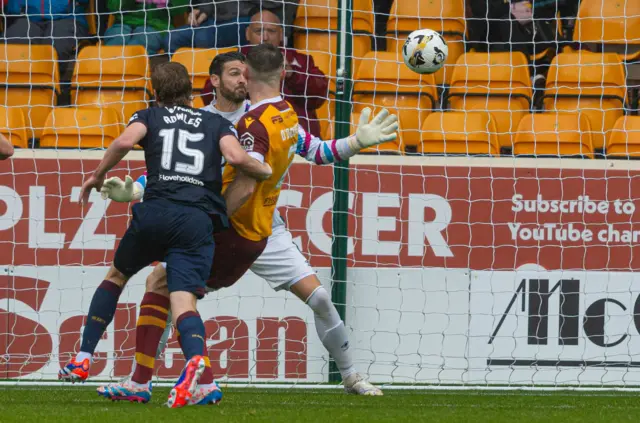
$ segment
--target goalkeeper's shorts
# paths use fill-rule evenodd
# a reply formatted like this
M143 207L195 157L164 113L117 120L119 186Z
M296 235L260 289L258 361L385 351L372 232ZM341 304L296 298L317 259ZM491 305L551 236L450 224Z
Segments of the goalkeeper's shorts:
M291 234L284 225L274 227L272 235L268 239L267 245L261 255L255 261L249 269L254 273L267 281L271 288L277 291L282 290L289 290L290 287L305 277L315 274L314 270L309 264L307 260L294 242Z

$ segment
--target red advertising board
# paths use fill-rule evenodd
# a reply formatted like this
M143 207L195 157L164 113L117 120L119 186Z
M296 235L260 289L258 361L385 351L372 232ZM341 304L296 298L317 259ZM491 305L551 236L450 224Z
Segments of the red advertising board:
M510 270L525 264L537 263L548 269L576 269L634 271L640 267L640 254L634 254L640 233L633 223L639 219L635 201L640 197L640 171L607 170L370 165L354 165L351 173L349 267L415 267L468 268L474 270ZM17 159L0 164L0 253L7 265L103 265L109 262L128 221L128 205L111 202L106 209L96 193L92 207L81 208L76 198L83 176L92 170L97 162L92 160L52 159ZM331 167L294 164L280 199L280 209L295 239L315 267L330 266L331 209L333 176ZM128 172L135 176L142 172L143 162L130 162L114 174L122 176Z

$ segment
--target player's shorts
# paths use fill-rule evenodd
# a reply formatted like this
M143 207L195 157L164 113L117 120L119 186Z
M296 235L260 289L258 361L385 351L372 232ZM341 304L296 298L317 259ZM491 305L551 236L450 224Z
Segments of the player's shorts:
M305 277L315 274L315 272L301 252L293 241L291 234L284 226L277 226L268 240L267 245L262 254L258 257L250 268L253 273L266 280L274 290L287 290L293 285Z
M205 281L209 275L214 254L213 224L208 214L198 208L181 205L162 199L155 199L136 204L132 208L132 220L119 245L114 258L114 267L126 276L131 277L145 267L156 261L166 261L168 286L169 292L185 291L190 292L200 298L205 294Z
M236 282L246 273L257 258L261 255L267 244L267 239L256 241L249 240L239 235L233 227L213 235L217 246L217 250L212 263L209 279L206 284L209 291L232 286Z

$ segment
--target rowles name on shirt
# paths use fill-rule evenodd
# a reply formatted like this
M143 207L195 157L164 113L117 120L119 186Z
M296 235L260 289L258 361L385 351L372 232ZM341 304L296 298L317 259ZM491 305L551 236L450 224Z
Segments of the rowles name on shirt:
M176 121L181 121L189 125L191 125L197 128L202 121L202 113L197 111L177 106L173 107L167 108L168 111L174 115L163 117L165 123L170 124L178 122ZM192 116L201 116L193 118L186 115L189 114ZM176 110L180 112L176 113Z

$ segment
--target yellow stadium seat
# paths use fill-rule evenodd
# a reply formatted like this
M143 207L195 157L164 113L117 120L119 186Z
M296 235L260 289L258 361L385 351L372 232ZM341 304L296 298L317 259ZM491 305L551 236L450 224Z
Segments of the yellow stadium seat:
M30 129L28 136L35 138L39 137L49 112L57 105L57 95L59 91L59 77L56 51L52 46L15 44L0 44L0 105L11 107L18 107L23 110L27 125Z
M121 125L117 112L111 108L86 107L82 108L58 108L53 110L47 119L43 133L40 139L40 147L73 148L107 148L120 133Z
M294 22L294 26L296 30L303 31L306 29L327 30L337 30L338 26L340 0L300 0L296 18ZM352 31L355 33L361 33L374 34L374 23L373 0L353 0L352 9Z
M605 51L615 51L628 61L632 61L640 57L640 2L636 0L617 1L611 0L582 0L580 5L573 35L574 41L586 44L592 44L600 50L604 45Z
M364 57L355 74L352 99L353 105L353 113L360 113L364 107L387 108L392 113L396 113L403 124L400 132L403 140L403 146L416 146L420 141L418 135L422 122L432 110L437 100L437 91L433 75L420 75L411 71L405 66L397 62L395 53L387 52L371 52Z
M294 47L299 50L304 50L315 56L316 52L337 54L337 33L339 16L338 14L339 0L301 0L298 9L297 16L294 22ZM374 17L372 0L353 0L352 29L353 39L352 43L353 57L355 61L371 50L371 39L374 33Z
M616 53L592 53L584 51L570 53L561 53L553 59L547 77L545 93L543 99L543 103L545 111L570 112L580 112L586 115L593 131L593 147L600 150L604 147L607 135L619 117L623 115L627 96L625 68Z
M317 51L311 52L300 49L298 52L308 55L312 57L316 66L325 74L329 81L329 90L335 93L335 88L336 80L335 75L336 71L336 67L339 57L329 52L325 52ZM355 70L355 60L351 62Z
M616 122L606 145L606 154L610 157L627 157L640 158L640 116L621 116Z
M538 113L526 115L520 123L515 137L513 155L542 156L578 156L593 158L594 152L590 124L585 114L579 113Z
M218 49L214 48L201 49L181 48L176 51L172 58L172 62L177 62L183 64L187 69L192 78L193 88L193 92L201 92L207 80L210 76L209 71L210 65L214 58L219 54L239 50L232 47L230 48L222 48Z
M326 140L334 138L335 130L335 97L333 94L329 94L326 102L321 105L316 111L317 116L320 126L321 133L321 137Z
M499 156L500 152L496 131L495 122L489 113L477 112L437 112L429 115L424 122L422 126L421 138L422 142L418 147L418 152L425 154L484 155Z
M387 25L387 51L397 53L399 58L402 59L402 48L407 36L416 29L427 28L440 32L447 43L449 50L447 62L442 70L435 73L436 84L448 83L451 76L451 67L465 51L464 40L466 31L465 10L464 0L428 0L406 1L396 0L392 6Z
M394 141L383 143L374 147L371 147L361 150L360 153L371 153L400 154L404 154L404 148L402 145L402 141L400 136ZM351 118L351 129L350 133L355 133L360 119L361 113L352 113ZM380 110L372 110L372 118Z
M451 84L447 98L449 109L463 111L489 111L495 120L500 147L511 149L515 132L522 117L530 112L532 97L532 89L528 62L526 56L521 52L504 53L466 53L459 58L452 73Z
M151 98L150 68L145 48L141 46L91 46L83 48L78 55L71 83L71 98L74 105L81 107L109 107L115 109L118 113L120 121L124 123L138 110L146 109Z
M27 126L22 109L18 107L6 107L0 106L0 131L14 146L22 148L28 148L28 142L29 138L27 134Z
M315 58L317 54L329 54L336 57L337 49L337 34L330 32L310 32L306 33L298 32L294 34L294 46L297 50L306 51L306 54L311 54ZM371 39L369 35L359 35L355 34L353 39L352 48L352 61L356 68L360 58L371 51Z
M192 103L192 107L199 109L205 106L203 99L201 95L194 95Z

